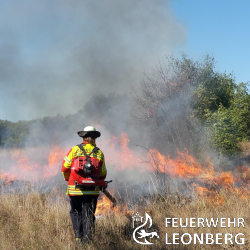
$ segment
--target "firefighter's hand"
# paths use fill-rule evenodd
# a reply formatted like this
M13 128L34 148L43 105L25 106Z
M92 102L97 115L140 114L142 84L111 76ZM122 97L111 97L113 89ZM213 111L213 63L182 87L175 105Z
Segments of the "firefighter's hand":
M63 180L68 181L70 179L65 179Z

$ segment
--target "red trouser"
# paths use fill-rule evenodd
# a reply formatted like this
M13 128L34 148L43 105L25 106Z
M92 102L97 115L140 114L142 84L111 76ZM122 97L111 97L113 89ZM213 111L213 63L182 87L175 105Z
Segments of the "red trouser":
M71 207L70 214L73 226L74 233L76 238L82 238L83 241L86 242L92 238L92 234L94 233L94 228L95 218L94 213L95 213L98 196L94 195L84 195L80 196L70 196L70 203Z

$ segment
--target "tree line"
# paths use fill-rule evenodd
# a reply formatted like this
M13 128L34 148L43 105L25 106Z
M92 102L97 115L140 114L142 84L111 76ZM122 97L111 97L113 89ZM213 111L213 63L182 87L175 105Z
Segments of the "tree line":
M184 54L180 58L168 57L156 67L150 75L146 75L140 85L132 89L131 95L113 94L95 96L73 115L49 117L28 121L11 122L6 120L0 120L0 147L14 147L35 146L44 141L63 141L69 135L85 124L96 123L105 127L114 134L118 134L122 131L130 133L132 127L136 125L138 129L138 133L131 132L131 137L138 138L145 137L145 130L147 135L150 147L156 147L171 153L186 148L194 154L200 155L209 149L216 150L219 154L236 155L242 151L238 143L250 141L250 97L247 83L236 83L233 75L219 72L215 69L215 59L207 54L202 60L196 61ZM34 137L38 140L30 139Z

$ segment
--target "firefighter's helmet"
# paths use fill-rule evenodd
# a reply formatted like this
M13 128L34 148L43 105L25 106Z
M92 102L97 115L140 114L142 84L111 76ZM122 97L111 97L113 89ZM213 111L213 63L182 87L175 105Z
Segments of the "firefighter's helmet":
M79 131L78 134L80 137L85 138L87 137L91 137L95 139L101 136L101 133L98 131L97 131L95 127L91 126L86 126L88 127L85 127L83 131Z

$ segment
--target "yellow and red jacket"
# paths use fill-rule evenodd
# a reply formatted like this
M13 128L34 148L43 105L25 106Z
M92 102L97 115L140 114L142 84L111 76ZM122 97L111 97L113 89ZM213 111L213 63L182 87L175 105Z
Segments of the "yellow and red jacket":
M73 146L64 159L63 162L61 170L65 180L69 182L68 183L67 191L66 195L74 196L83 195L99 195L99 188L95 190L81 190L77 188L75 188L75 184L72 176L71 174L70 176L72 163L76 158L84 156L84 152L77 146ZM93 158L97 159L101 167L100 176L99 178L104 180L106 177L107 171L105 165L104 155L100 149L94 153L90 152L94 149L96 145L91 144L85 141L82 143L87 154L90 154L90 157Z

